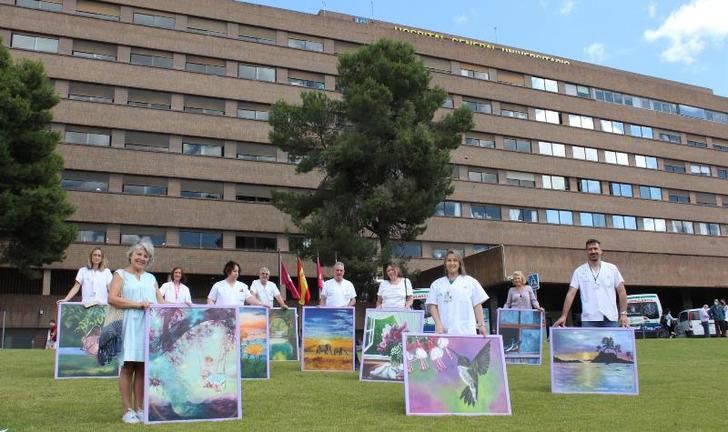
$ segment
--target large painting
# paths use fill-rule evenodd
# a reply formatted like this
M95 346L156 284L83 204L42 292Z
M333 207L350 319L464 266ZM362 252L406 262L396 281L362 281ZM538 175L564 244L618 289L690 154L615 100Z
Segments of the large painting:
M353 371L355 358L354 329L355 316L353 307L328 308L324 307L303 307L302 341L303 353L301 371Z
M238 311L236 307L201 305L186 306L172 305L152 305L146 315L146 341L144 423L240 419L242 415L239 343Z
M636 350L633 328L551 328L551 375L552 393L590 393L635 395L639 394Z
M82 303L68 302L58 304L58 325L57 344L54 375L56 379L75 378L103 378L118 377L119 369L118 359L114 358L110 363L104 366L99 365L96 358L98 350L100 332L106 316L107 305L97 305L86 308Z
M268 326L268 309L264 307L260 307L244 306L239 308L240 355L241 367L241 375L242 379L270 379L270 374L268 356L269 343Z
M424 311L419 311L396 309L367 309L366 313L360 370L360 380L367 381L392 382L404 382L404 351L402 347L402 333L406 332L423 333Z
M532 309L498 309L497 334L501 334L504 345L504 350L506 363L513 364L519 364L540 365L542 362L542 329L541 325L543 317L543 311Z
M405 355L405 402L407 415L511 415L511 408L507 375L503 351L503 343L500 335L479 336L466 336L405 333L403 337L403 344L406 348Z
M273 308L269 310L269 335L270 361L299 361L298 319L297 309L293 308L284 309L280 308Z

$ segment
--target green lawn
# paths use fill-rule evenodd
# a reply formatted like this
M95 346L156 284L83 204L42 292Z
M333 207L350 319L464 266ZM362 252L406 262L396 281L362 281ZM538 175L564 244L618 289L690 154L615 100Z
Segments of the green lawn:
M551 393L548 361L544 366L512 366L508 368L513 415L508 417L405 417L402 385L386 383L360 383L355 373L301 373L297 362L272 363L271 381L247 381L243 383L243 421L235 421L158 425L152 427L160 431L192 430L211 431L360 431L441 431L445 432L487 430L498 431L671 431L728 430L725 410L728 405L728 339L638 340L640 396L556 395ZM116 379L53 380L53 352L38 350L0 350L0 430L17 431L72 431L135 430L146 426L124 426L120 421L121 409Z

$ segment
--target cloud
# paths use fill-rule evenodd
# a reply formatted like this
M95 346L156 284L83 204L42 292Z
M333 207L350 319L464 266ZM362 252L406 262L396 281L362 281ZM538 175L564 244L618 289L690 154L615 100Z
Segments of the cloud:
M562 15L569 15L573 10L576 4L576 0L563 0L560 7L559 12Z
M706 47L711 42L716 45L721 44L728 35L728 3L724 0L693 0L688 4L684 5L673 11L657 29L653 30L649 29L644 32L644 38L649 42L654 42L664 38L671 44L660 54L661 60L672 63L681 62L685 64L693 64L698 56Z
M605 60L606 56L605 48L604 44L600 43L592 43L583 49L584 53L589 61L593 63L601 63Z
M656 2L652 2L648 4L647 9L648 16L651 18L655 18L657 14L657 4Z
M453 18L454 23L458 24L460 25L465 24L469 21L469 17L467 14L463 13L463 14L457 16Z
M477 18L479 14L476 9L471 8L466 11L452 18L452 20L455 24L462 25L469 23L471 19Z

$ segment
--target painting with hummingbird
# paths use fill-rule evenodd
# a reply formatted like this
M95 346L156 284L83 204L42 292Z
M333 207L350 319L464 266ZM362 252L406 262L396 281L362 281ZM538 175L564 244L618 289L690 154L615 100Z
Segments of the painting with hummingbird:
M507 375L503 350L503 343L500 335L483 336L441 335L407 333L403 335L404 358L406 415L511 415L511 408Z

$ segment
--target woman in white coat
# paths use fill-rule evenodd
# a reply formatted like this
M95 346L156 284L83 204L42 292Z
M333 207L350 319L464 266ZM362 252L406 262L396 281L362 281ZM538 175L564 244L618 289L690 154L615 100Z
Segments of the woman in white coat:
M467 275L462 257L455 250L448 250L444 261L446 275L432 283L426 302L430 308L430 312L435 323L435 333L442 334L475 335L477 330L483 335L487 335L482 308L482 304L489 298L480 284L477 280Z

